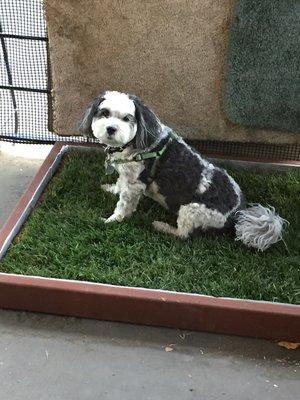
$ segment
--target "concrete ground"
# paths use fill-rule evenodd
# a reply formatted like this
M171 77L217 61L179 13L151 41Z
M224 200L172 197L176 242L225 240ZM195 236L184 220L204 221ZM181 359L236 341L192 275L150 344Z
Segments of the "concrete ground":
M2 226L27 186L35 174L38 168L41 164L43 160L28 160L21 157L16 157L12 155L1 152L1 146L0 148L0 226Z
M156 328L115 323L2 310L0 314L0 400L94 400L98 399L119 400L183 400L187 399L208 400L220 399L245 400L295 400L299 398L300 388L300 350L287 350L272 342L221 335L180 331L172 329ZM30 160L1 152L0 157L0 225L2 224L40 164L42 160Z

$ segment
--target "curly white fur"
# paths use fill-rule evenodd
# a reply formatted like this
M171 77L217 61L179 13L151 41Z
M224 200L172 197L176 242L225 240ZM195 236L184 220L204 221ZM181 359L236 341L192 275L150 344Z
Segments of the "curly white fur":
M119 177L115 185L103 185L101 189L114 194L119 194L119 200L112 215L104 221L106 223L110 223L116 221L121 222L125 218L129 218L136 209L142 195L145 193L146 185L141 182L138 178L144 168L143 164L136 162L131 162L133 163L115 165L115 167L119 174ZM115 158L125 158L130 157L130 148L123 150L122 154L112 155L111 161L113 162Z
M280 217L275 211L274 207L264 207L259 204L251 204L249 207L236 213L237 221L235 225L236 235L236 240L242 241L246 246L255 248L261 251L265 250L278 241L282 240L282 235L283 225L288 222Z

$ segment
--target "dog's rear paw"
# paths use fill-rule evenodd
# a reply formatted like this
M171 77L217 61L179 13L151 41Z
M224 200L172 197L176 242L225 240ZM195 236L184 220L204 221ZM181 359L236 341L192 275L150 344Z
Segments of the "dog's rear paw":
M153 221L152 224L153 228L158 231L161 232L165 232L168 225L167 223L160 221Z
M165 222L158 221L154 221L152 224L153 228L157 231L162 232L168 234L170 234L181 237L185 237L178 231L178 229L172 226Z

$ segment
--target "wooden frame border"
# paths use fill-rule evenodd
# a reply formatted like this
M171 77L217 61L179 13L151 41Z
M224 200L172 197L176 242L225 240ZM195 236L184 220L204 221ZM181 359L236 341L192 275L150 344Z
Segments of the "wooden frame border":
M176 328L247 336L275 340L300 341L300 306L277 303L236 299L218 298L200 295L139 288L133 288L103 284L26 276L0 273L0 307L6 309L23 310L97 319ZM58 167L63 154L69 147L62 143L55 145L27 189L22 196L0 232L0 255L3 256L8 246L34 207L44 189Z

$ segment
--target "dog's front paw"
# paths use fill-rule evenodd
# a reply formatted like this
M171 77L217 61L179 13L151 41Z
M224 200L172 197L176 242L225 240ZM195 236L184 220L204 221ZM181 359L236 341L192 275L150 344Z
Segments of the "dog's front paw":
M106 224L114 222L121 222L123 219L124 218L120 215L116 214L112 214L109 218L105 219L106 218L101 218L102 221Z
M102 184L100 188L106 192L114 194L118 194L117 186L114 184Z

